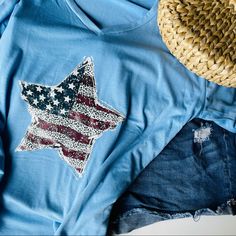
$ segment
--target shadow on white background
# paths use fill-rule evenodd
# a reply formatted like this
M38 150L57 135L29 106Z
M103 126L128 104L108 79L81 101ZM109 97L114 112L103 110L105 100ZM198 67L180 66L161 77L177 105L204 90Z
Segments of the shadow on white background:
M195 222L192 218L189 218L173 220L164 221L153 224L133 231L130 233L124 235L236 235L236 216L202 216L199 221Z

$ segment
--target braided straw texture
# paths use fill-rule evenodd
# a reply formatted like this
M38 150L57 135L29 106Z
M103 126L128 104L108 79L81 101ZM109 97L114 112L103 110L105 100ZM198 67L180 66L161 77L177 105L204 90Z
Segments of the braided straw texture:
M236 87L236 17L236 0L160 0L158 11L158 23L163 40L173 55L179 59L179 61L196 74L203 77L208 80L227 87Z

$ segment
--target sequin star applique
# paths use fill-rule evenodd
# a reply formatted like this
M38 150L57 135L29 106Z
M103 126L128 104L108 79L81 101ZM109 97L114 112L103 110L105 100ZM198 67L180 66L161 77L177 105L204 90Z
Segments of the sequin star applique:
M32 117L32 121L23 139L17 149L17 151L30 151L38 149L50 148L54 148L58 150L61 157L80 175L82 174L92 150L92 147L95 141L104 131L113 129L125 119L120 113L99 103L97 96L94 75L94 66L92 58L88 57L67 76L59 85L50 87L36 84L32 84L21 81L22 94L22 98L28 103L29 111Z

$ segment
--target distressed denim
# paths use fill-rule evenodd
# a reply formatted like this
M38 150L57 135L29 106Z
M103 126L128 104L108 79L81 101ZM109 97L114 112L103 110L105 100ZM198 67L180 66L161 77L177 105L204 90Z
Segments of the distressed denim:
M192 217L197 221L201 215L213 215L236 214L236 135L224 129L212 122L206 121L199 119L194 119L186 125L166 147L147 167L123 195L119 199L116 203L113 208L110 225L110 231L117 233L125 233L138 228L155 222L177 218Z

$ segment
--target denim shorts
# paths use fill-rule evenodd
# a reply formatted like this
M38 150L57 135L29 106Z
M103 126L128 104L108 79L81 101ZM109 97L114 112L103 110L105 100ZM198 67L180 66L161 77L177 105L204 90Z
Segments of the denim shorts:
M183 128L161 153L150 163L129 188L118 200L113 207L110 223L110 232L119 234L126 233L149 224L160 221L179 218L192 217L197 221L201 215L219 215L236 214L236 134L231 133L216 125L215 123L198 119L195 119L186 124Z

